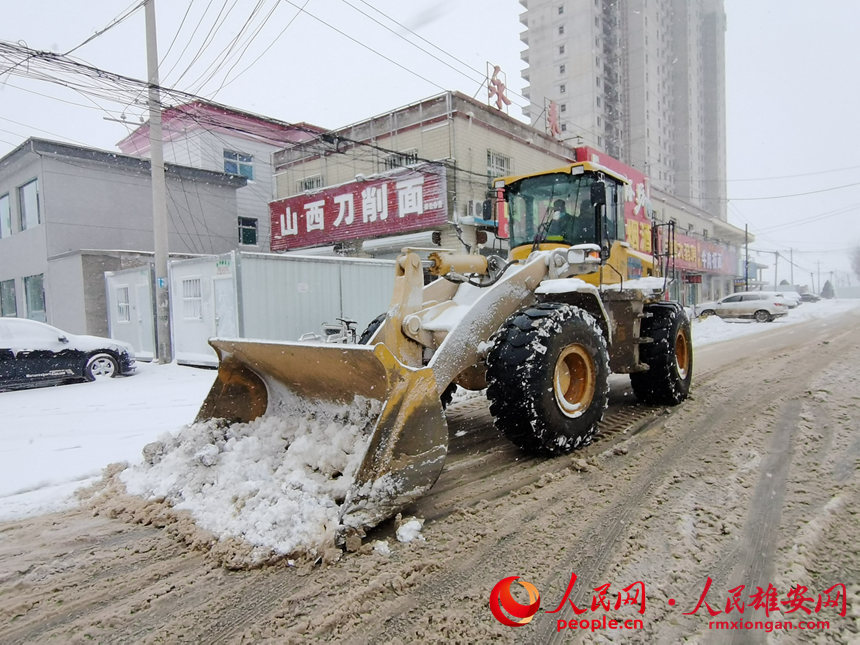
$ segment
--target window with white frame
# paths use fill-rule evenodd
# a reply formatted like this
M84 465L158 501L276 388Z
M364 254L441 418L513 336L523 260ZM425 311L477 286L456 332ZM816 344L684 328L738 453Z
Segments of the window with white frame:
M121 322L125 323L130 322L131 318L130 311L129 288L128 286L119 286L116 290L117 322Z
M323 179L321 175L315 175L299 179L297 182L296 192L301 193L314 190L323 187Z
M15 279L0 281L0 316L7 317L13 317L17 316L17 310L15 286Z
M9 195L8 193L0 197L0 238L11 237L12 231L11 208Z
M41 218L39 206L38 184L38 180L34 179L18 188L19 216L20 230L24 230L38 226L41 222Z
M250 180L254 180L253 160L253 156L230 150L224 150L223 154L224 158L224 172L245 177Z
M492 186L492 183L495 178L506 176L511 174L511 158L488 149L487 154L487 163L488 185Z
M256 218L240 217L238 219L238 226L239 244L244 245L257 245L257 225L258 223Z
M46 322L46 305L44 287L44 273L23 278L25 295L26 313L27 318L43 322Z
M188 278L182 280L182 307L183 319L188 320L202 320L202 278Z

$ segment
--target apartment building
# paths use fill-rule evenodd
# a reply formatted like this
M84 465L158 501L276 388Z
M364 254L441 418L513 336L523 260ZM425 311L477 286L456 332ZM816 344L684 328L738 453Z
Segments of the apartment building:
M715 218L726 222L725 73L724 31L726 23L722 0L519 0L526 10L519 17L525 28L520 37L526 47L521 56L527 65L522 75L528 84L523 94L531 101L525 115L538 124L546 124L550 100L556 104L561 138L575 145L590 145L602 150L649 175L653 187L695 206Z

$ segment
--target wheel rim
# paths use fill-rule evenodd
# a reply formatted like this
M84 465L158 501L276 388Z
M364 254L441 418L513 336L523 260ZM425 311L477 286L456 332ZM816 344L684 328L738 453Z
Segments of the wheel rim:
M680 330L675 339L675 356L678 373L681 379L685 379L687 375L690 365L690 361L689 344L686 335Z
M569 417L577 417L584 413L590 405L594 395L596 384L596 370L591 356L585 347L581 345L570 345L562 351L556 363L554 374L554 393L557 404L563 413Z
M769 315L768 313L762 310L759 310L755 315L756 320L760 322L764 322L768 320L770 316Z
M91 367L90 367L92 375L97 378L104 377L112 377L115 372L115 367L113 361L108 357L96 357L91 363Z

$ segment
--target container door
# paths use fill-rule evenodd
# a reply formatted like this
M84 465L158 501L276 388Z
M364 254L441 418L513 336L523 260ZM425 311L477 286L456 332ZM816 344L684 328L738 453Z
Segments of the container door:
M234 285L232 277L213 278L215 335L220 338L238 338L238 320Z
M152 300L152 285L147 274L145 282L137 284L135 288L135 309L134 313L136 317L138 330L138 342L136 352L141 359L153 359L155 355L155 327Z

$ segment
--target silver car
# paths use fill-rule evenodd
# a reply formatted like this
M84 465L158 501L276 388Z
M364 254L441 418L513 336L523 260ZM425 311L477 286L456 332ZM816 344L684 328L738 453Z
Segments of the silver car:
M722 318L752 318L759 322L769 322L788 313L789 305L786 299L778 292L753 291L736 293L713 302L705 302L696 306L696 310L701 317L716 315Z

